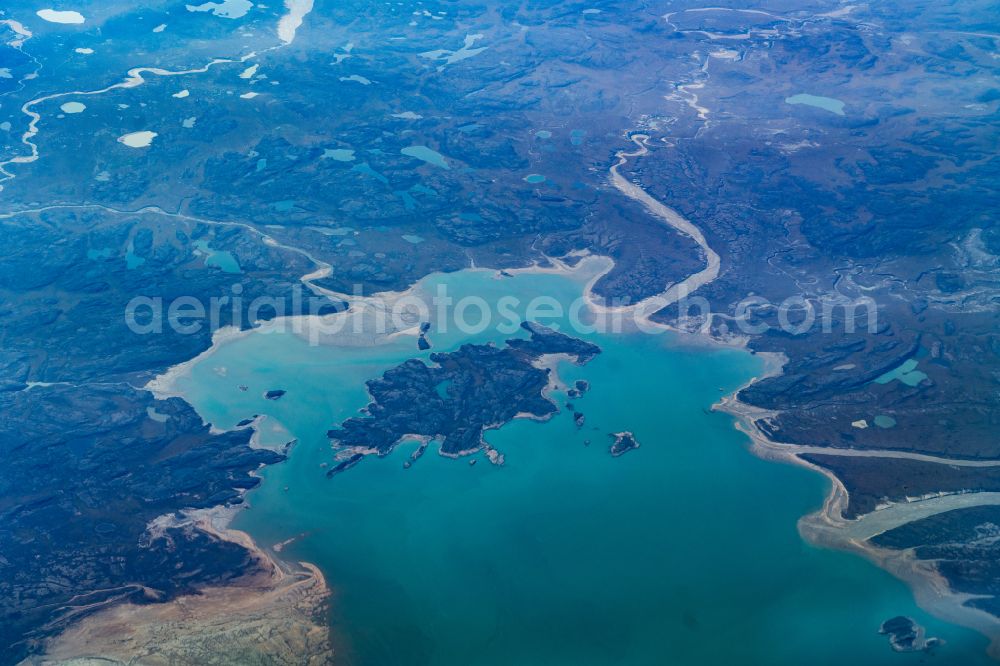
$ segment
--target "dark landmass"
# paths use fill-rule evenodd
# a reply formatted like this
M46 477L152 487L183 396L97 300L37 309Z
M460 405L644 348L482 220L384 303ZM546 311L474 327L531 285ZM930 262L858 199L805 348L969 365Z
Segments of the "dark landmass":
M315 267L300 255L263 244L257 235L241 227L209 226L147 212L122 218L100 210L52 211L0 220L5 248L0 280L0 440L6 462L0 540L3 563L0 590L0 663L12 663L38 650L43 639L112 602L158 603L255 573L260 562L246 548L191 527L168 529L153 539L147 528L154 519L182 510L240 504L243 492L259 483L252 471L283 459L282 455L249 447L250 430L212 435L189 405L177 399L160 401L136 387L174 364L190 359L211 345L208 325L180 334L164 321L156 333L136 334L127 326L126 305L136 295L164 301L191 295L203 302L240 295L247 299L235 315L231 303L220 309L220 323L245 326L273 317L276 312L248 311L249 299L264 295L287 300L299 277ZM237 257L243 272L232 274L205 267L194 251L199 238Z
M911 618L903 616L898 616L885 621L881 626L879 633L888 636L892 648L898 652L905 652L928 651L943 644L940 639L933 637L925 638L925 630Z
M610 448L611 455L617 457L637 448L641 446L632 433L627 431L608 435L614 440Z
M418 350L425 351L431 348L431 343L427 338L427 334L430 329L431 324L428 322L421 323L418 341Z
M357 464L364 458L364 454L357 453L351 455L346 459L329 469L326 473L327 478L331 478L349 469Z
M567 394L569 398L577 398L585 394L590 388L589 382L585 380L577 380L572 388L568 389Z
M181 510L240 504L242 492L260 483L251 473L261 466L282 460L280 454L249 448L250 431L241 430L213 435L189 406L179 399L155 400L148 393L117 384L105 386L47 386L0 394L0 443L6 471L0 479L0 572L0 640L5 661L16 661L33 651L46 636L111 602L157 603L196 592L200 585L222 583L253 572L256 560L241 546L193 529L168 529L153 538L147 528L154 519ZM152 420L148 407L168 418Z
M583 365L587 363L600 353L600 348L593 344L577 339L534 322L526 321L521 323L521 328L525 330L531 335L528 339L516 338L507 340L507 345L510 349L521 352L525 357L536 359L545 355L563 354L574 357L579 365Z
M1000 506L981 506L953 510L912 522L888 531L873 538L873 543L882 547L903 550L913 549L915 556L922 560L934 561L938 570L950 581L953 591L978 596L967 601L967 605L984 610L995 615L1000 615L1000 524Z
M441 453L448 455L464 455L484 448L483 431L502 425L521 414L545 419L558 409L544 394L550 380L550 371L535 365L544 355L561 354L572 356L582 365L601 352L599 347L527 321L521 326L531 337L508 340L505 347L468 344L451 353L435 353L430 356L431 366L416 358L407 361L367 384L372 401L365 410L366 415L349 419L327 433L337 448L360 449L383 455L408 436L423 436L439 439Z
M1000 492L1000 467L974 467L954 466L896 458L876 458L806 454L802 458L832 471L845 485L849 493L849 505L843 516L852 519L873 511L879 504L893 501L903 501L935 493L976 492L985 491Z
M258 235L241 227L208 226L146 212L123 218L102 211L52 211L0 220L0 233L5 240L4 259L0 275L0 385L17 388L29 382L69 382L126 377L141 384L172 365L192 358L212 344L208 316L192 319L178 314L172 327L168 305L179 297L193 298L208 308L213 298L219 302L218 324L250 328L256 320L268 320L280 313L272 306L249 310L254 299L268 297L285 304L283 314L307 314L311 305L339 306L324 298L314 303L302 297L299 311L292 312L294 290L302 288L298 278L316 267L301 255L262 243ZM195 252L197 240L208 240L214 249L229 251L240 263L242 273L232 274L205 267ZM134 297L158 300L162 307L135 306L130 329L126 307Z
M655 293L700 267L697 246L689 239L650 222L640 206L605 188L602 175L624 129L631 127L635 99L662 108L662 94L652 90L644 55L621 45L640 37L660 42L670 31L638 12L614 10L621 23L581 17L586 3L501 8L474 1L415 28L392 8L350 12L350 31L359 35L407 34L407 40L388 40L380 50L354 54L342 67L331 67L330 38L344 31L344 16L315 7L293 50L272 54L263 62L269 79L281 82L250 103L231 92L244 92L237 63L184 79L191 98L209 101L198 110L159 99L168 82L155 78L140 90L94 98L72 125L47 124L45 163L19 165L17 178L4 185L13 201L85 201L126 211L150 204L210 220L247 220L281 242L304 250L338 269L317 283L344 294L360 283L366 292L403 289L429 273L469 266L518 267L575 250L593 250L615 258L616 269L602 281L601 295L635 300ZM112 34L118 47L63 67L60 85L85 90L100 73L121 71L133 52L164 52L158 66L196 67L229 48L241 52L235 36L181 8L169 17L172 35L198 34L196 46L181 38L172 51L161 42L123 29L139 10L123 11ZM489 51L429 78L424 53L462 39L470 21L489 24ZM154 116L161 135L154 151L107 151L117 137L104 121L114 117L116 126L142 129ZM452 169L422 165L400 151L412 145L427 145L445 156ZM273 34L273 8L246 17L263 35ZM44 34L31 45L61 54L66 48L56 35ZM326 148L354 148L356 157L347 163L324 157ZM527 168L544 170L547 180L543 187L524 182ZM377 87L342 82L346 70L379 82ZM533 135L538 127L564 128L549 141ZM422 119L393 119L402 102ZM418 251L402 236L415 235L423 239ZM108 178L66 178L66 174L103 174ZM519 25L536 26L527 44ZM590 36L586 48L566 45L579 42L583 30ZM118 167L122 161L135 166L127 176ZM195 114L198 125L186 129L183 122ZM115 106L123 98L132 98L127 110ZM39 83L27 81L26 99ZM42 110L58 114L55 100ZM555 30L553 44L540 36Z

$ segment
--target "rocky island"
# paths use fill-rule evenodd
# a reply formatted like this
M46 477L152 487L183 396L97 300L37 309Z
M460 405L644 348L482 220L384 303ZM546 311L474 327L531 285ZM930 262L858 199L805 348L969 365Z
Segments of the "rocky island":
M430 438L440 441L440 453L450 456L468 455L485 448L493 461L502 461L501 454L492 451L483 439L484 432L518 417L545 419L557 411L557 406L545 395L550 383L550 369L538 366L545 356L562 355L571 357L579 364L585 364L601 352L597 346L531 322L523 322L521 326L530 337L509 339L504 347L466 344L454 352L430 354L431 366L418 359L412 359L386 372L381 378L369 381L367 386L372 402L366 407L364 416L349 419L327 433L337 450L347 452L349 457L326 473L331 476L360 461L362 454L385 455L406 438Z
M881 626L879 633L887 636L893 649L898 652L927 652L944 643L939 638L927 637L925 628L919 625L911 618L903 616L898 616L885 621Z
M631 432L626 431L609 435L613 440L610 450L611 454L616 457L624 454L639 447L640 445Z

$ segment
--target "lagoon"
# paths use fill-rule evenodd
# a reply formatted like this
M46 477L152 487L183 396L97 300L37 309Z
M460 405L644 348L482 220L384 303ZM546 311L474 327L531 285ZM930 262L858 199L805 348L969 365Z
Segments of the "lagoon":
M330 621L337 649L345 663L449 666L531 664L562 666L766 664L770 666L919 664L927 655L894 653L878 630L884 619L908 614L947 642L934 661L985 666L985 638L938 621L915 606L909 589L888 574L854 555L813 548L801 540L795 525L800 516L821 507L828 481L810 471L757 459L728 416L707 409L762 369L758 359L740 350L691 346L672 334L583 335L604 349L587 367L559 366L564 382L586 379L593 388L566 408L566 393L554 395L562 412L549 422L515 421L487 434L488 441L507 456L504 467L491 466L480 454L476 466L428 453L404 470L413 446L403 445L385 458L371 458L330 480L324 472L334 459L324 432L368 403L363 383L408 358L425 357L411 336L396 336L371 346L354 337L339 345L312 346L292 333L246 335L200 361L176 386L206 420L226 429L255 414L267 414L259 433L264 444L298 439L288 461L262 470L264 483L248 497L252 509L240 513L235 524L267 547L286 542L280 556L317 563L334 591ZM525 272L501 280L494 271L472 270L423 279L417 291L430 295L446 284L453 299L476 294L495 304L501 296L550 295L566 306L578 297L587 277ZM429 335L435 351L451 351L463 342L505 339L489 330L470 336L435 325ZM608 455L609 433L631 429L643 446L616 459ZM282 401L265 401L264 391L287 389ZM587 416L583 429L573 423L574 408Z

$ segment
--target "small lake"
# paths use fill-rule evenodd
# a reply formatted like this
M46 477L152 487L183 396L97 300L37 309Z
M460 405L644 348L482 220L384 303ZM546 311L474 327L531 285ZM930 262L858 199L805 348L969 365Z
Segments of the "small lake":
M875 383L882 384L887 384L897 380L910 387L916 387L928 378L927 374L917 369L919 362L917 359L908 359L898 367L885 373L874 380Z
M422 145L407 147L400 150L401 154L421 160L429 164L445 169L451 169L445 157L440 153Z
M85 23L85 17L79 12L72 10L41 9L36 12L37 16L50 23L73 25L77 25Z
M139 131L123 135L118 138L118 142L123 144L131 148L145 148L150 146L158 135L156 132L148 131Z
M78 114L83 112L86 108L85 104L78 102L66 102L60 106L61 112L68 114Z
M186 9L191 12L210 12L214 15L222 18L233 19L243 18L254 5L250 0L223 0L220 2L208 2L198 5L186 5Z
M785 103L793 105L806 105L825 110L841 116L845 115L844 111L845 103L837 99L828 97L819 96L808 94L796 94L785 99Z
M221 269L225 273L236 274L243 273L237 260L230 252L226 251L212 249L209 245L207 241L200 240L193 242L196 248L195 253L204 258L204 262L206 267Z

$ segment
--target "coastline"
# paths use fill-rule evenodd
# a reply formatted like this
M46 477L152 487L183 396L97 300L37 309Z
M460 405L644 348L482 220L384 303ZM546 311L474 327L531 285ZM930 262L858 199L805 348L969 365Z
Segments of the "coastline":
M792 448L769 439L756 425L755 421L774 413L739 401L738 394L752 383L781 375L788 358L781 352L756 352L765 361L762 373L720 400L711 408L734 417L734 426L751 440L751 453L765 460L800 466L822 475L830 481L831 487L821 509L800 518L797 528L803 539L815 546L850 552L861 556L907 584L919 606L943 620L975 630L991 641L987 652L992 659L1000 660L1000 619L986 612L963 605L972 596L954 592L932 562L917 560L912 551L894 551L877 547L868 541L849 538L844 528L852 522L842 517L850 499L846 487L834 473L801 458ZM637 133L628 137L641 149L633 153L618 152L618 161L609 170L612 185L625 196L635 200L674 229L691 237L705 250L708 267L665 291L628 308L602 308L594 302L593 285L613 267L613 261L606 271L592 279L584 292L589 304L603 312L634 310L656 299L667 300L676 286L689 284L695 277L696 286L683 294L688 294L718 277L718 255L709 248L700 229L695 236L688 232L686 225L676 226L674 215L690 226L695 227L671 209L654 199L639 186L628 182L618 171L630 157L640 157L649 152L644 143L648 136ZM649 314L643 316L643 322L679 333L686 338L700 338L708 345L748 349L749 338L718 338L705 327L697 332L681 331L668 325L650 321ZM654 312L674 302L675 298L659 306Z
M800 518L797 529L804 540L818 547L849 552L861 556L905 583L911 589L918 606L945 621L972 629L984 635L990 642L988 653L993 659L1000 659L1000 620L986 612L963 605L973 596L952 591L947 581L937 570L933 562L917 560L911 550L897 551L877 547L868 541L851 538L845 528L853 522L842 517L849 501L849 493L838 477L831 471L804 460L791 448L768 438L755 424L756 420L773 413L742 402L737 397L739 392L754 382L781 375L785 361L781 353L758 353L766 359L764 372L713 405L713 409L734 417L734 427L751 439L750 451L761 459L802 467L822 475L830 481L830 489L821 508Z
M156 604L115 603L73 623L64 631L46 641L44 654L26 663L40 666L76 660L98 660L117 664L140 663L152 664L191 663L215 653L222 642L234 664L245 658L265 658L273 664L320 666L333 662L329 628L323 615L331 593L322 572L309 562L284 563L258 545L247 533L228 527L236 509L219 507L160 517L147 528L154 539L167 528L194 529L247 548L256 564L254 570L226 583L200 588L197 594L183 595L169 602Z
M171 398L183 398L176 385L179 380L190 376L191 371L194 366L209 359L223 346L248 335L256 329L239 329L233 326L226 326L213 332L211 346L193 358L170 367L163 373L156 376L145 384L142 389L151 392L156 399L163 400Z
M951 592L948 584L931 563L917 561L912 553L880 549L865 541L849 538L844 528L850 523L841 516L849 500L846 488L833 473L800 458L793 445L784 445L768 439L753 422L772 413L741 402L737 394L752 383L782 374L787 358L783 353L756 353L764 362L764 371L712 407L734 417L734 426L750 439L752 452L762 459L797 465L819 473L830 480L831 488L820 510L800 518L798 531L806 541L817 546L859 554L907 584L921 607L947 621L974 629L991 640L989 655L1000 659L1000 620L985 612L962 606L969 596ZM719 275L719 256L710 248L699 230L689 234L686 226L675 224L674 216L694 227L675 212L656 201L638 186L628 182L617 172L630 158L644 155L649 151L641 142L646 135L637 134L629 137L641 150L632 153L618 152L618 162L611 167L612 183L623 195L638 201L653 215L675 230L696 240L705 252L706 268L633 305L612 307L603 306L594 292L595 285L614 268L615 263L610 257L584 252L573 253L580 260L573 266L560 259L547 257L548 265L538 264L506 270L510 274L529 273L558 274L580 282L584 280L583 297L593 314L632 314L634 328L648 327L676 334L680 342L694 345L746 349L750 340L741 337L719 338L703 327L700 331L681 330L651 319L653 314L685 295L713 281ZM223 346L250 334L290 324L298 336L307 337L298 327L319 316L299 315L263 323L259 327L243 330L233 328L221 329L213 335L211 347L192 359L172 367L145 386L158 397L183 397L176 389L176 381L189 375L194 365L208 359ZM383 308L413 294L420 287L418 280L405 290L397 292L383 292L366 297L348 296L323 289L324 294L349 302L348 310L324 317L362 317L370 305ZM348 341L337 334L319 338L319 344L377 344L379 340L411 333L413 329L400 329ZM301 278L303 283L312 287L309 280L329 273L329 265ZM209 527L233 537L226 523ZM242 535L255 550L260 550L247 535ZM458 453L454 458L481 450Z

